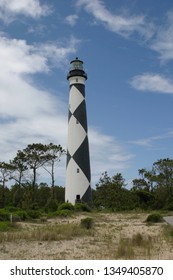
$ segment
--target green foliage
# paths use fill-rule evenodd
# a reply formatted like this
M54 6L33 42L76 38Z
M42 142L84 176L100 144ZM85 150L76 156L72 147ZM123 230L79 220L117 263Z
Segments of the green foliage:
M82 203L77 203L76 205L75 203L74 210L76 211L78 211L81 212L79 211L84 212L91 212L91 208L86 204Z
M9 221L10 219L10 212L9 212L5 209L0 209L0 221Z
M147 217L146 222L151 223L156 223L163 222L163 220L162 216L158 213L153 213L151 214Z
M91 217L87 217L83 219L81 219L81 226L87 229L91 229L93 226L93 219Z
M14 229L15 226L11 223L8 221L0 221L0 232L4 232Z
M104 173L104 178L101 178L95 192L93 192L93 194L94 206L95 206L100 209L100 207L102 208L109 209L112 211L132 210L133 209L138 205L138 199L136 195L132 192L131 191L124 188L125 182L125 181L120 173L117 174L111 178L107 176L107 172L105 175ZM103 185L100 183L103 182Z
M67 217L72 215L72 211L68 209L64 209L56 211L56 216L63 217Z
M27 212L23 210L20 210L16 212L15 211L15 215L19 217L20 217L21 220L24 221L28 218L28 216Z
M15 212L19 210L21 210L17 207L12 206L8 206L4 208L6 209L5 210L11 213Z
M40 211L36 210L28 210L27 213L28 217L33 219L37 219L40 218L41 214Z
M34 143L28 145L24 150L19 150L14 158L7 163L0 161L0 208L8 210L0 214L0 220L6 219L12 213L18 216L17 212L21 210L31 210L38 211L43 210L47 213L61 210L80 211L84 211L88 212L91 210L86 204L77 204L74 206L69 203L64 203L65 199L65 188L57 186L55 186L54 171L55 163L60 161L61 157L65 152L60 145L55 145L51 143L47 145L39 143ZM99 181L96 185L96 189L92 190L93 200L93 207L97 209L103 209L111 211L126 211L135 209L154 210L173 210L173 159L166 158L154 162L150 170L144 168L138 169L140 178L134 179L132 189L126 188L125 180L120 172L110 177L106 171L102 175ZM51 188L47 183L36 184L37 172L38 168L42 168L50 174L51 178ZM15 180L15 184L9 188L5 185L11 179ZM25 214L20 219L26 219ZM30 216L38 216L36 213ZM28 178L32 178L29 182Z
M70 203L68 202L64 202L66 203L62 203L58 208L58 210L69 210L73 211L74 210L74 206Z
M47 211L51 211L52 212L56 211L58 207L58 203L56 199L54 199L50 198L47 202L46 207Z

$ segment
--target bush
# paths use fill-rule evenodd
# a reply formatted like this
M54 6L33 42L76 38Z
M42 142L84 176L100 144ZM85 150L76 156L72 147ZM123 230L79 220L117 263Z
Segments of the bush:
M19 210L19 208L17 207L11 206L7 206L6 208L5 206L5 210L7 210L7 212L11 212L9 213L14 212L15 212Z
M74 210L74 206L70 203L66 202L64 203L62 203L58 208L58 210L72 210L70 211Z
M35 219L36 219L40 218L41 214L38 210L28 210L27 214L30 218Z
M158 213L155 213L151 214L147 217L146 222L152 223L156 223L163 222L163 220L162 216Z
M57 210L58 204L57 200L53 199L49 199L46 205L46 209L49 211L53 212Z
M93 226L93 219L89 217L82 219L81 220L81 226L87 229L91 229Z
M61 209L63 210L58 210L56 213L56 215L62 217L66 217L71 216L72 212L70 210L66 209Z
M76 203L74 207L75 211L76 211L91 212L91 208L86 204L81 203L77 203L77 205Z
M12 227L12 224L9 222L5 221L1 221L0 224L0 232L7 231Z
M28 217L27 212L22 210L20 210L14 213L14 215L15 215L19 217L20 217L21 220L25 221Z
M8 212L8 211L4 209L0 209L0 221L9 221L10 219L10 212Z

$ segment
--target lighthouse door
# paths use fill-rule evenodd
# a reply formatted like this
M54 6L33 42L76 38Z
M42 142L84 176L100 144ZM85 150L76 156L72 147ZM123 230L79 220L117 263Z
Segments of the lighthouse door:
M80 203L81 202L80 195L76 195L76 203Z

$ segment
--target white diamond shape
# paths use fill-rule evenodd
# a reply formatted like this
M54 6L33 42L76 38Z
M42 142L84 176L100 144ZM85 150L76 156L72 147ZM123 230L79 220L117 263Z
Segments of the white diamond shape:
M71 156L73 156L76 150L77 150L84 140L86 136L86 132L83 128L79 122L77 124L76 119L73 115L72 115L69 122L68 127L68 150Z
M70 95L69 100L70 110L72 113L73 114L76 109L84 99L83 95L80 92L75 86L72 86L70 90Z

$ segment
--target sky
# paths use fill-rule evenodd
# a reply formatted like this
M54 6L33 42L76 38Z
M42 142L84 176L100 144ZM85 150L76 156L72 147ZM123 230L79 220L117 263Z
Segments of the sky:
M67 147L68 111L69 84L66 78L70 65L70 61L77 57L84 61L85 70L88 76L86 83L86 97L88 120L92 183L93 189L103 172L107 171L110 177L119 172L121 172L129 188L133 179L138 178L138 169L143 168L150 170L155 161L165 158L173 158L173 112L172 108L173 94L173 0L46 0L0 0L0 63L1 67L0 76L0 161L8 161L16 155L17 150L22 150L30 143L59 144L66 150ZM56 170L56 184L65 186L65 180L66 158L64 156ZM49 175L41 171L37 181L50 181Z

